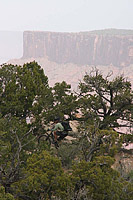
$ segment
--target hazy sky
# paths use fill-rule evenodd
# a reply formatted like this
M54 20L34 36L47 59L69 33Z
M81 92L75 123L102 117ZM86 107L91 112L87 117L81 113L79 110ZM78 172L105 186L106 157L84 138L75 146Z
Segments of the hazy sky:
M0 0L0 30L23 31L28 30L51 31L67 31L71 32L96 30L109 28L128 29L133 29L133 0Z

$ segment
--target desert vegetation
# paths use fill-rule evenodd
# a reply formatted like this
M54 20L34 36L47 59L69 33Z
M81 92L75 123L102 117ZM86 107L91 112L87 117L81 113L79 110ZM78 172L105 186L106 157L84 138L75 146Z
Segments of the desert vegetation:
M16 65L2 65L0 69L0 199L5 200L100 200L132 200L133 192L133 180L132 171L124 177L119 171L111 167L115 162L115 155L123 150L123 144L127 145L132 143L133 106L132 102L133 98L133 93L130 82L120 75L111 80L111 73L105 77L95 68L86 74L81 82L79 82L77 92L72 91L71 86L64 81L60 83L57 82L53 87L49 86L48 78L44 73L43 69L35 62L27 63L22 66ZM43 145L38 144L38 136L46 132L48 127L50 127L52 119L58 115L63 120L65 115L69 121L77 121L77 131L69 133L74 140L63 139L58 149L45 143Z

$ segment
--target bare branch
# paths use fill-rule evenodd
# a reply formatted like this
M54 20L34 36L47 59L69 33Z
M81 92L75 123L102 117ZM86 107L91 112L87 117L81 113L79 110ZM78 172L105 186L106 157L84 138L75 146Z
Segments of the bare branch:
M26 143L23 145L22 144L22 149L25 145L26 147L30 142L34 141L37 137L36 135L34 138L30 140Z

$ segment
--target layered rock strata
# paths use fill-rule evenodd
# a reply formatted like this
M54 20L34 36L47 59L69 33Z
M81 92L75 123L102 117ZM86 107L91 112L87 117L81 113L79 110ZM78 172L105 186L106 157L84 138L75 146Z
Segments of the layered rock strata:
M122 67L128 66L133 63L133 33L128 35L120 34L110 35L112 34L97 34L94 32L67 33L47 32L39 32L25 31L23 35L23 59L30 58L46 58L50 61L55 62L60 64L73 63L77 65L110 65Z

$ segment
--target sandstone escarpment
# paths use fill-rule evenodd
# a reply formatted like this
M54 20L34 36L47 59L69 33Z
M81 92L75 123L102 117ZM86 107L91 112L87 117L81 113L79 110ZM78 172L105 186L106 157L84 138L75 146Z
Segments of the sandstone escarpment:
M46 58L50 61L62 64L63 63L73 63L77 65L108 65L119 66L123 67L128 66L133 63L133 32L130 32L130 34L107 34L92 32L68 33L46 32L39 32L25 31L23 37L23 59L30 58Z

